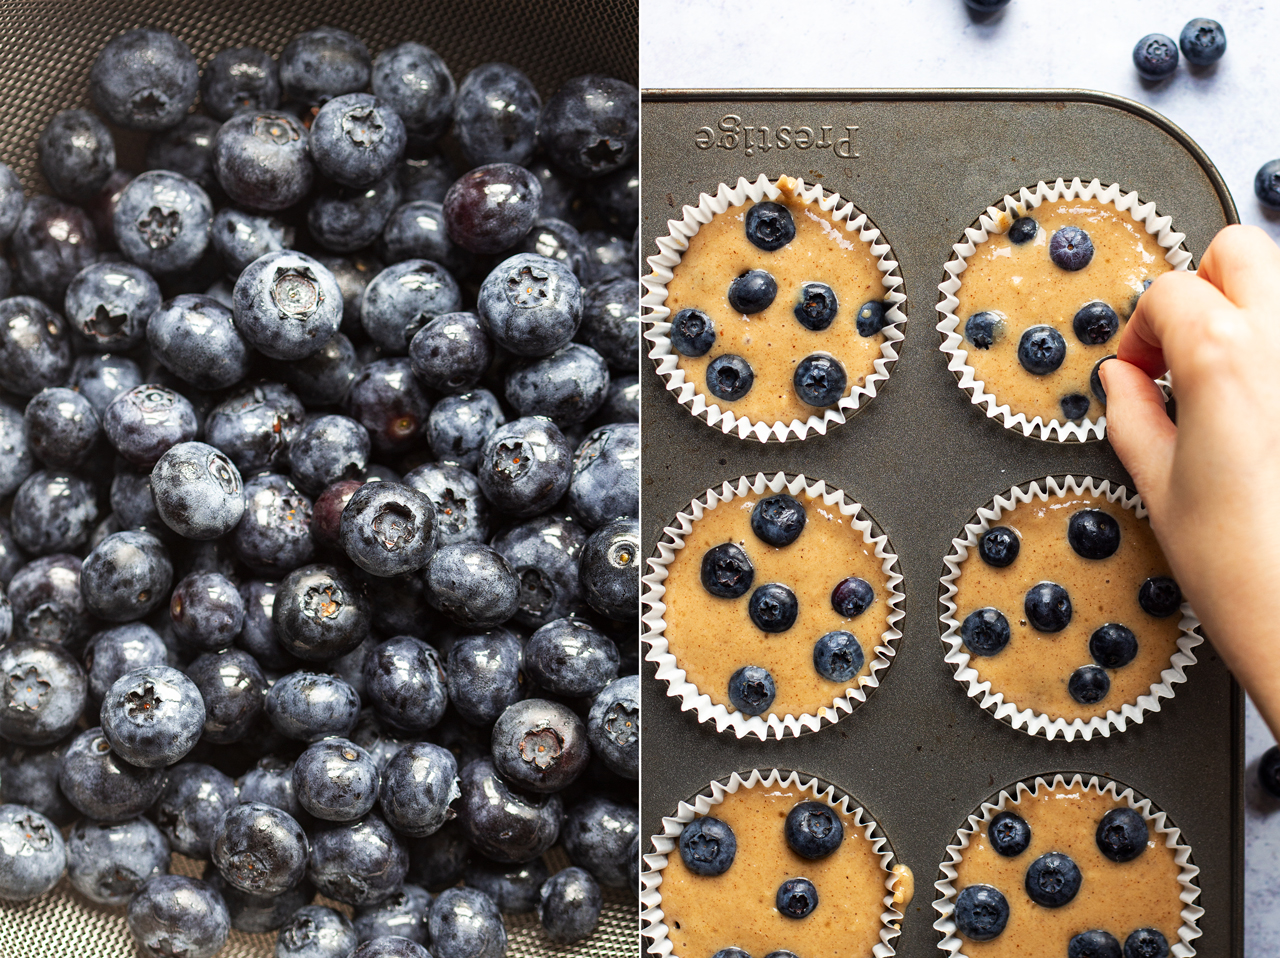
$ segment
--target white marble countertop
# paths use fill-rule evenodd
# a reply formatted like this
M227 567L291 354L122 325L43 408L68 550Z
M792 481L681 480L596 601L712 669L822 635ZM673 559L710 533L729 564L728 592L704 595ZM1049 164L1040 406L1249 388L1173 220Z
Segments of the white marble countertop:
M642 87L707 88L902 87L1073 87L1108 91L1142 102L1165 114L1200 144L1223 173L1244 222L1259 225L1280 242L1280 215L1266 210L1255 199L1252 183L1259 165L1280 156L1280 6L1273 0L1168 0L1159 3L1118 0L1013 0L1003 12L985 21L972 18L961 0L803 0L782 4L760 0L642 0L640 72ZM1280 804L1261 796L1253 775L1259 755L1274 741L1250 703L1247 713L1246 867L1245 958L1273 958L1280 949ZM1172 79L1155 85L1141 81L1133 67L1130 52L1141 36L1158 31L1176 39L1184 24L1193 17L1210 17L1224 24L1228 52L1216 66L1193 73L1184 60ZM842 51L845 56L821 55L812 42L797 40L806 24L826 51ZM715 39L692 55L688 37ZM774 23L773 29L757 30L757 23Z

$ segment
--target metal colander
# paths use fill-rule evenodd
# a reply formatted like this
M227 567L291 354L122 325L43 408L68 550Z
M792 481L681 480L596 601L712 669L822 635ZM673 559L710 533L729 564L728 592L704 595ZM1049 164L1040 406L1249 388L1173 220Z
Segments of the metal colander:
M363 39L372 54L407 39L425 43L441 55L458 81L478 64L496 60L512 63L528 75L545 99L570 76L600 72L637 84L638 0L558 0L554 3L490 0L450 3L427 0L221 0L0 0L0 99L4 120L0 130L0 159L9 164L31 193L48 192L36 156L36 138L54 112L71 107L89 107L87 72L105 41L129 28L152 26L171 31L189 45L202 65L225 46L254 45L276 55L296 33L321 25L341 26ZM0 958L123 958L137 954L120 909L97 907L73 892L65 879L49 894L27 904L0 903ZM510 958L575 955L597 958L634 958L639 952L637 902L630 892L604 889L605 906L598 929L588 941L569 947L552 944L541 931L535 915L506 916ZM233 931L219 958L272 958L276 934L250 935ZM142 136L117 131L121 167L140 169ZM173 872L199 877L205 864L174 855ZM569 863L557 848L546 860L553 871ZM349 908L319 899L350 914Z

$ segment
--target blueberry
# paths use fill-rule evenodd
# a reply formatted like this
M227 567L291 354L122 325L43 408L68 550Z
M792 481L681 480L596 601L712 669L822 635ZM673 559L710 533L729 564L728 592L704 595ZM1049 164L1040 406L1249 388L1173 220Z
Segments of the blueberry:
M186 958L210 958L223 948L230 930L230 916L222 897L209 885L202 881L179 875L160 875L145 882L130 900L127 913L128 926L145 955L164 955L181 954Z
M532 794L516 790L497 774L492 761L482 757L469 763L460 772L461 796L456 810L465 837L488 858L505 863L527 862L540 857L555 843L559 832L563 806L559 794Z
M508 403L520 416L545 416L564 429L579 424L592 416L606 398L609 382L608 366L599 353L587 346L571 342L548 356L525 359L512 367L506 378L505 395Z
M0 163L0 239L8 239L14 231L25 202L23 184L7 164Z
M348 958L358 945L359 940L350 920L338 912L324 906L309 905L300 909L281 927L275 950L276 958Z
M38 641L58 644L77 650L93 629L84 600L80 581L82 566L81 560L72 555L58 554L33 560L15 571L7 585L13 623L13 636L20 641Z
M514 703L503 711L494 726L491 739L494 766L502 777L513 786L540 793L558 792L579 777L586 768L590 755L586 725L566 705L533 697Z
M1046 633L1056 633L1067 627L1072 617L1072 605L1067 589L1053 582L1045 581L1034 586L1027 591L1024 602L1024 611L1032 627L1038 631Z
M1005 928L1010 912L1007 900L999 890L989 885L977 884L967 886L959 892L956 899L954 917L959 933L972 941L989 941L999 936Z
M213 871L206 880L223 899L229 913L231 927L238 931L254 934L276 931L304 905L315 897L315 889L308 883L304 882L277 896L260 896L245 892L229 884Z
M859 335L865 338L873 336L880 332L888 323L887 311L888 307L885 302L876 300L865 302L859 309L856 316L856 327Z
M510 163L492 163L474 168L456 181L446 194L443 203L447 231L452 241L472 253L491 254L509 250L520 242L533 226L541 204L541 184L527 169Z
M15 901L22 901L36 898L48 891L59 881L66 867L66 846L56 825L40 813L20 805L0 804L0 898Z
M458 88L454 108L455 136L467 162L473 166L499 162L523 164L531 158L535 148L536 127L542 103L533 82L515 67L504 63L485 63L468 73Z
M263 696L268 684L257 661L248 653L239 649L225 649L217 653L205 653L196 658L187 668L188 675L196 685L206 706L206 718L202 739L215 744L227 744L244 740L257 725L264 708Z
M759 249L770 252L780 249L794 239L796 233L794 220L790 211L784 206L774 202L765 201L753 205L745 214L745 230L747 239ZM802 293L802 304L808 296L811 288L819 287L831 296L831 312L834 317L834 295L829 288L821 284L811 284L804 287ZM829 324L830 318L823 325L808 327L820 329Z
M1015 245L1022 245L1035 238L1039 231L1038 224L1031 216L1020 216L1014 220L1009 229L1007 235L1011 243Z
M461 259L446 231L443 207L439 201L405 199L403 184L400 189L400 206L396 207L386 219L378 244L379 255L388 263L396 263L411 259L424 259L440 263L448 267L456 267Z
M70 281L64 301L65 314L71 329L83 343L98 351L129 350L141 344L144 339L147 321L161 302L160 290L154 279L143 269L130 263L100 262L86 267Z
M580 586L580 556L588 537L585 531L569 517L544 515L513 526L493 538L492 545L508 559L520 580L520 601L514 620L520 624L538 627L566 616L579 607L582 598Z
M199 70L197 61L186 44L171 34L157 29L135 29L123 33L109 41L98 54L89 72L89 92L94 104L116 125L135 130L164 130L176 125L187 113L194 102L199 89Z
M777 283L773 276L764 270L757 269L744 272L732 281L727 294L730 306L739 313L749 315L761 313L772 304L777 294Z
M1099 371L1103 363L1110 359L1118 358L1113 354L1099 359L1094 365L1090 374L1090 390L1099 402L1105 405L1107 400L1105 389L1102 383Z
M1016 857L1026 850L1030 843L1032 835L1030 827L1025 819L1013 812L1003 811L993 817L988 827L988 837L992 847L1002 857Z
M446 664L447 684L450 703L464 720L476 725L489 725L510 705L519 700L524 693L521 671L522 647L519 640L505 630L496 630L490 633L460 637L449 650Z
M639 517L639 491L640 431L637 423L615 423L593 431L576 450L568 500L570 511L587 529L595 529L617 517Z
M475 862L468 865L465 872L465 885L478 889L488 895L503 913L522 914L537 910L540 899L539 890L550 876L547 866L539 859L527 863L503 866L483 861Z
M538 913L543 929L551 940L563 944L581 941L593 934L598 924L602 903L600 890L594 878L585 870L574 866L558 872L541 886Z
M71 367L71 358L65 321L36 298L18 296L0 301L0 387L23 396L33 396L44 388L62 385L67 380Z
M1011 634L1007 619L999 610L989 607L972 611L961 625L960 634L962 641L971 654L981 656L993 656L1003 650L1010 640Z
M794 625L798 612L798 604L794 592L786 586L778 583L767 583L756 588L752 594L748 603L749 616L757 628L770 634L785 632Z
M599 693L592 704L587 721L587 734L593 754L601 758L610 769L624 778L637 779L639 772L639 747L640 725L639 676L630 675L613 681Z
M1060 398L1060 406L1062 410L1064 419L1068 421L1077 421L1086 417L1091 402L1087 396L1080 394L1070 394Z
M618 233L631 233L638 227L639 209L639 173L637 164L633 163L591 184L594 206L601 220ZM546 201L544 185L544 207Z
M369 612L365 601L352 578L332 566L316 564L301 567L290 572L281 583L273 604L272 623L276 637L285 650L306 661L326 661L352 650L360 644L369 628Z
M405 884L403 889L379 904L357 909L353 925L361 942L372 942L376 939L392 937L401 941L406 940L419 944L426 943L428 931L427 916L433 897L424 889L414 884Z
M337 480L351 478L362 473L367 463L371 443L368 432L363 425L345 416L327 415L308 420L289 448L289 460L294 480L306 491L317 493Z
M818 674L829 681L847 683L860 673L865 661L865 653L855 636L845 631L834 631L826 634L819 639L814 647L813 657L814 667Z
M265 254L246 267L236 282L233 295L236 327L248 342L265 355L275 359L298 360L315 353L338 331L343 313L342 295L333 274L316 260L304 254L286 250Z
M461 305L461 296L457 282L445 268L430 260L410 259L391 265L375 276L366 289L361 308L361 322L364 330L383 350L392 355L403 355L409 351L409 345L420 329L437 317L457 312Z
M232 544L237 558L256 573L263 575L281 575L312 560L314 549L311 527L313 515L311 501L286 477L272 473L260 473L245 483L245 514L232 533Z
M286 97L311 106L322 104L334 97L365 89L370 80L371 58L363 42L349 32L330 26L322 26L297 35L286 44L279 58L279 72L281 87Z
M406 134L403 120L389 105L377 97L363 93L349 93L329 99L317 112L310 128L309 147L316 166L322 174L339 184L351 187L364 187L394 173L396 164L405 148ZM389 189L398 195L398 188L393 175Z
M1125 941L1124 950L1124 958L1168 958L1170 951L1167 940L1161 932L1153 928L1141 928L1131 933Z
M434 463L425 463L404 475L404 483L426 496L435 505L435 517L439 544L443 546L469 542L482 543L489 539L491 523L490 509L477 480L473 474L457 466Z
M775 683L770 673L765 669L755 666L744 666L735 671L728 681L728 696L734 708L747 715L757 715L766 712L773 701L776 693Z
M272 725L287 737L313 743L325 737L349 735L355 726L360 710L360 697L349 683L332 675L295 671L277 680L265 695L265 712Z
M596 695L617 676L620 657L615 643L585 621L573 617L551 621L537 630L525 645L525 672L538 687L555 695L572 698Z
M1149 834L1147 823L1141 814L1132 808L1119 807L1111 810L1102 817L1097 828L1095 838L1100 852L1111 861L1123 863L1135 860L1147 849Z
M461 887L448 889L441 893L432 904L429 915L429 936L435 958L503 958L507 948L507 935L497 907L487 895L476 889Z
M779 886L776 896L776 908L781 915L794 919L803 919L815 910L819 902L817 890L812 882L804 878L787 879Z
M496 549L482 543L463 542L443 547L431 558L424 571L427 598L432 606L463 627L480 630L502 624L514 615L519 605L520 582L511 564Z
M583 301L581 283L569 268L555 259L530 253L518 253L502 262L486 276L477 298L477 311L494 341L517 355L526 356L547 355L569 342L577 332L581 320Z
M152 313L147 326L147 338L154 357L166 368L183 380L201 389L213 390L225 388L239 382L249 371L250 350L235 327L232 311L208 296L186 294L164 303Z
M824 407L834 405L844 394L849 381L843 365L834 357L821 353L815 353L804 358L797 365L793 378L793 385L798 398L809 406Z
M1254 181L1254 192L1260 203L1272 209L1280 209L1280 159L1267 162L1257 171Z
M824 858L836 852L842 843L844 835L843 825L836 811L824 802L804 801L795 805L787 815L784 827L786 841L791 850L802 857L813 860Z
M1079 868L1069 856L1056 852L1049 852L1036 859L1027 869L1024 885L1027 894L1035 903L1045 907L1056 908L1067 904L1074 899L1080 889L1082 878Z
M16 491L35 469L34 458L29 448L23 414L7 404L0 403L0 494L7 496Z
M377 802L379 782L378 770L371 757L365 750L346 739L332 737L313 743L297 759L292 772L293 789L299 803L309 814L327 821L349 822L360 818L370 811Z
M42 463L53 468L73 469L82 464L95 445L99 435L99 419L91 403L79 393L65 387L51 387L43 390L29 401L24 412L24 424L31 450Z
M476 476L486 497L493 505L516 518L527 518L545 511L558 501L569 488L571 479L571 448L556 425L544 417L524 417L499 427L490 434L482 447Z
M203 540L216 538L232 530L241 519L245 508L244 487L237 469L227 457L214 447L198 442L185 442L173 446L160 457L152 471L152 488L158 512L168 526L186 538Z
M457 178L457 172L449 158L440 153L428 153L420 156L417 149L411 149L413 154L402 160L397 169L403 202L408 203L426 201L440 205L448 189Z
M75 550L84 544L98 516L97 508L92 488L86 481L70 473L46 471L41 470L31 474L18 489L13 499L11 518L13 536L21 548L29 554L40 555Z
M77 891L97 904L119 906L126 905L136 890L148 879L167 872L170 862L170 845L162 832L147 818L137 818L114 824L101 824L82 819L73 826L67 840L67 871L71 884Z
M479 463L480 451L489 435L498 427L506 423L506 416L497 399L489 391L481 389L455 396L447 396L435 405L428 417L427 428L427 441L433 454L443 463L454 464L466 470L475 470Z
M42 131L37 144L41 167L55 194L71 202L81 202L90 199L100 191L114 170L116 162L115 144L109 129L97 117L85 110L73 109L56 113Z
M164 453L173 446L193 440L199 428L194 408L185 397L161 385L143 384L124 392L111 402L102 416L102 427L108 439L122 457L136 467L151 470Z
M850 576L837 583L831 594L832 607L842 618L856 618L875 602L875 592L872 586L865 580L855 576Z
M1065 226L1054 232L1049 241L1048 248L1051 260L1062 269L1069 271L1077 271L1087 266L1094 255L1093 243L1087 232L1077 226Z
M1040 325L1031 327L1024 331L1019 342L1017 354L1019 362L1029 373L1039 376L1051 373L1060 367L1066 355L1066 343L1061 334L1051 326Z
M376 575L389 576L422 569L435 553L438 539L436 509L429 498L414 488L399 483L369 482L354 492L342 513L340 539L349 558L361 568Z
M419 43L406 42L382 51L372 64L372 88L375 95L399 115L406 130L428 143L447 131L453 114L456 86L452 75L441 57L431 49Z
M641 326L638 290L634 279L618 279L591 285L585 290L583 314L579 337L603 357L613 370L632 371L638 368L640 359L640 330Z
M125 531L108 536L86 556L81 572L81 588L88 611L110 622L126 622L140 619L163 604L172 582L173 568L167 548L154 535L139 531Z
M71 280L83 269L97 260L99 252L97 232L90 217L80 208L50 197L34 196L24 206L10 240L19 287L51 303L61 304ZM20 312L15 307L26 302L26 296L0 301L1 311ZM28 342L23 345L38 352L34 344ZM5 340L14 334L6 329ZM13 322L6 316L6 325ZM64 335L60 331L50 336Z
M149 666L126 673L114 682L104 697L100 715L102 731L114 752L133 765L145 768L158 768L175 763L189 752L201 735L205 719L205 708L198 689L186 675L168 666Z
M175 128L152 136L146 152L146 166L149 171L163 170L183 176L199 185L204 191L219 190L213 167L213 148L217 132L221 124L210 117L192 114L185 117ZM120 201L117 196L114 206L118 207Z
M813 282L802 285L794 311L795 319L806 329L820 331L829 327L836 317L838 310L838 302L834 290L826 284ZM787 223L791 222L789 213L787 213ZM761 208L757 205L753 210ZM785 208L779 207L785 212Z
M735 401L744 397L750 390L754 381L754 373L748 362L741 357L731 354L722 354L711 361L706 370L706 382L708 390L716 397L726 401Z
M463 875L464 868L471 859L472 851L460 822L455 819L427 838L409 840L411 861L409 878L433 891L439 891L456 883Z
M637 269L636 247L632 242L621 237L597 230L586 230L582 235L587 254L581 270L583 284L592 284L620 278L635 278Z
M441 720L448 702L446 678L435 649L421 640L408 636L398 636L384 642L371 651L363 665L366 693L365 697L380 719L397 729L421 733L436 726Z
M1008 527L999 526L988 529L978 540L978 554L985 564L999 568L1007 567L1017 559L1020 549L1020 538L1014 530Z
M737 848L736 837L731 827L719 819L709 816L703 816L692 820L683 826L678 842L679 853L684 864L692 873L706 877L714 877L725 873L734 864Z
M141 768L124 760L111 747L101 728L94 727L80 734L68 746L58 776L59 787L70 803L88 818L100 822L118 822L137 817L150 808L160 796L166 782L166 771L162 768Z
M1068 526L1068 540L1075 552L1083 558L1097 560L1108 558L1116 552L1120 545L1121 533L1118 521L1112 515L1100 510L1087 509L1078 511L1071 516Z
M423 837L436 831L454 814L449 804L459 796L456 759L448 750L433 744L422 742L409 745L399 751L390 761L383 772L378 804L388 824L404 835Z
M1142 78L1149 81L1160 81L1172 75L1177 68L1179 59L1178 47L1172 39L1164 35L1152 33L1142 38L1134 47L1132 56L1135 67Z
M153 273L173 273L189 269L196 264L207 248L213 215L212 204L206 192L195 182L179 174L163 170L145 172L132 180L122 191L113 216L113 229L121 250L129 260Z
M599 75L583 75L566 80L544 106L537 120L537 144L560 169L572 176L593 177L605 175L629 163L635 154L638 143L638 92L636 88L618 79Z
M1108 341L1119 329L1119 318L1114 310L1107 304L1095 300L1080 308L1073 317L1073 329L1078 339L1088 345L1100 345Z
M520 246L523 251L552 258L566 266L581 278L584 273L588 254L585 242L577 229L568 223L545 215L546 200L545 193L541 214L536 220ZM628 292L639 298L633 283Z
M639 524L637 519L622 517L602 526L592 534L583 550L579 566L579 582L583 598L592 609L609 619L623 621L634 620L639 614Z
M1109 623L1100 627L1091 635L1089 643L1090 654L1099 665L1109 669L1120 668L1128 664L1137 656L1138 645L1134 632L1122 625Z
M288 249L293 243L294 229L273 217L245 212L231 207L223 207L214 217L211 228L211 240L233 279L254 260L268 253Z
M1146 579L1139 588L1138 597L1139 604L1146 613L1158 618L1168 617L1181 611L1182 593L1176 581L1168 577L1159 576Z
M28 746L49 745L66 736L73 728L85 703L87 684L85 673L74 657L61 646L43 642L15 642L0 648L0 673L3 677L3 709L0 713L0 735L5 741Z
M201 101L208 112L222 121L228 119L234 114L247 111L275 110L281 101L278 71L275 61L265 52L255 47L234 47L224 49L217 53L205 68L201 83Z
M242 473L287 467L287 448L300 432L306 411L292 391L277 383L263 382L232 395L213 409L205 421L205 434L210 443L228 456Z
M308 132L299 120L286 114L254 111L237 114L222 124L215 138L213 158L214 172L220 186L234 202L256 210L277 211L290 207L310 193L314 172L308 146Z
M29 747L19 746L8 748L0 760L0 799L3 803L24 805L45 816L61 827L76 821L80 817L78 810L68 802L57 783L63 756L69 743L65 740L47 747Z
M1120 944L1116 938L1104 930L1097 929L1083 932L1072 937L1068 943L1067 958L1121 958L1122 954Z
M1280 747L1272 745L1262 756L1259 761L1257 772L1259 784L1270 795L1275 798L1280 798Z
M978 349L988 349L1003 336L1005 329L1004 321L999 313L992 311L982 311L972 315L966 320L964 330L964 337L972 346Z
M239 804L233 781L211 765L188 761L169 769L166 785L151 815L168 839L173 850L181 854L201 859L209 857L211 844L220 827L224 815Z

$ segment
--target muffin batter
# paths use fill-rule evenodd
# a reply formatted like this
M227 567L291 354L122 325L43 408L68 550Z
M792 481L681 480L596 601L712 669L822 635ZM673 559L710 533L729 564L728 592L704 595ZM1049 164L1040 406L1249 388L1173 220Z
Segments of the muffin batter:
M1101 495L1069 495L1019 504L993 522L993 527L1010 528L1017 534L1020 544L1016 560L1002 569L986 563L975 546L962 562L955 595L956 619L962 623L973 611L990 606L1001 611L1008 623L1012 637L1002 650L990 656L971 654L969 664L1008 701L1055 718L1087 720L1134 702L1157 682L1177 648L1180 614L1157 618L1145 612L1138 602L1139 589L1147 578L1172 574L1147 521ZM1111 690L1095 705L1083 705L1070 695L1067 683L1076 669L1095 663L1090 651L1090 637L1099 627L1110 622L1126 626L1138 640L1136 658L1119 668L1106 668ZM1119 523L1120 547L1106 559L1086 559L1077 554L1067 538L1071 516L1084 509L1102 511ZM1024 602L1029 589L1046 580L1066 587L1072 606L1070 623L1054 634L1037 631L1027 619Z
M801 491L795 498L804 505L807 519L801 535L787 546L773 547L756 536L751 526L752 511L760 500L776 494L766 491L763 496L753 493L720 504L698 520L668 569L665 621L669 649L686 673L687 680L719 704L734 712L727 693L729 679L741 666L754 665L768 670L776 685L776 696L768 712L779 715L820 714L849 688L856 688L869 675L875 649L888 627L888 579L873 548L839 509ZM795 593L799 612L793 627L781 633L767 633L756 626L748 612L750 592L736 599L714 597L701 584L701 565L708 550L729 541L743 548L755 569L753 589L768 583L783 583ZM814 644L825 634L839 630L851 632L866 655L861 671L848 683L831 682L815 671ZM856 618L844 618L834 608L830 597L836 584L850 575L866 580L875 591L875 600Z
M783 176L777 183L783 194L774 201L792 212L796 237L772 253L754 246L746 237L745 217L753 202L731 207L700 228L673 272L666 302L673 319L683 308L699 309L713 320L716 341L705 355L694 357L677 354L677 365L707 402L755 422L803 422L823 409L806 404L797 396L793 379L798 363L813 353L828 353L841 363L847 376L846 396L872 374L885 338L881 331L866 337L859 334L854 318L868 301L882 302L888 294L870 246L814 204L806 204L795 197L796 180ZM706 376L709 362L728 353L744 358L754 373L754 384L742 398L730 401L716 397L707 389ZM749 270L766 270L777 282L777 296L766 310L748 316L732 308L727 295L732 280ZM807 329L797 319L794 312L802 286L813 281L829 285L835 293L839 308L828 328L818 331Z
M690 872L675 849L669 856L658 891L675 958L710 958L722 949L733 945L753 956L764 956L778 949L788 949L800 958L869 958L880 939L888 874L852 815L840 815L845 835L840 847L826 858L810 861L790 850L783 831L787 815L797 803L814 800L812 793L795 787L758 785L729 795L708 813L732 827L738 846L733 865L722 875L706 878ZM806 877L816 886L820 903L809 916L796 920L781 915L775 905L776 890L787 878Z
M1115 353L1122 332L1144 283L1171 269L1164 250L1143 224L1111 204L1094 200L1061 200L1018 212L1034 220L1039 227L1034 237L1018 245L1011 241L1009 230L1014 218L1005 213L999 225L1002 232L991 235L968 260L956 295L962 348L975 375L1000 405L1009 404L1011 411L1047 422L1100 418L1106 405L1091 387L1091 374L1097 361ZM1023 367L1018 354L1020 339L1028 328L1042 325L1054 327L1066 343L1065 357L1054 371L1037 376ZM1049 240L1058 229L1075 226L1086 231L1095 249L1089 264L1073 272L1056 265L1049 255ZM1072 321L1082 307L1097 300L1114 310L1119 326L1102 344L1085 343L1076 333ZM989 347L981 348L966 333L966 324L973 315L990 311L998 315L1002 327ZM1064 397L1078 397L1064 406Z
M1140 928L1156 928L1171 945L1178 942L1177 933L1182 924L1178 866L1161 833L1148 823L1147 849L1131 861L1120 863L1103 856L1094 837L1100 821L1112 808L1129 807L1092 789L1042 786L1035 794L1025 793L1020 801L1004 807L1025 819L1031 830L1030 846L1014 857L1003 857L991 847L986 822L972 838L957 867L956 893L970 885L985 884L997 888L1009 902L1009 919L1002 933L986 942L964 938L963 952L968 958L1067 954L1067 944L1074 935L1094 929L1106 931L1123 945L1130 933ZM1023 883L1028 866L1047 851L1068 854L1083 875L1079 891L1071 902L1059 907L1044 907L1030 900Z

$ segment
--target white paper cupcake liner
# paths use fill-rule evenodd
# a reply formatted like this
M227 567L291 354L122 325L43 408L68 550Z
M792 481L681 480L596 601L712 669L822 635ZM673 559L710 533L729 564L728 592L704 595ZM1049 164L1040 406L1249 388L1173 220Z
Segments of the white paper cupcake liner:
M965 239L953 246L954 256L945 266L946 278L938 287L942 297L936 308L942 317L936 328L942 336L940 348L948 357L948 368L957 376L960 388L969 393L973 404L984 408L988 418L999 418L1005 427L1029 437L1061 442L1101 439L1105 436L1106 417L1063 422L1055 418L1046 423L1039 415L1029 420L1024 412L1014 413L1007 403L1001 404L997 396L987 391L985 383L976 378L974 369L968 364L961 319L955 312L958 302L957 295L968 260L992 234L1005 233L1015 218L1047 201L1081 199L1105 202L1130 215L1146 229L1166 251L1165 260L1176 270L1188 270L1192 260L1191 254L1181 246L1186 236L1171 229L1171 217L1158 215L1154 203L1143 203L1136 192L1123 193L1118 183L1104 187L1096 177L1086 185L1077 177L1067 184L1060 178L1051 186L1042 181L1033 188L1022 188L1016 197L1006 195L998 206L989 207L978 219L978 225L965 229Z
M1181 842L1180 830L1169 821L1167 815L1131 788L1094 775L1087 779L1076 773L1069 780L1059 772L1051 781L1037 776L1029 786L1025 781L1003 790L968 817L966 826L960 829L954 842L947 847L947 859L939 866L942 877L934 885L938 895L933 904L940 917L934 922L934 928L943 935L938 947L954 958L966 958L953 916L955 910L957 867L972 837L997 814L1026 795L1037 795L1041 788L1094 788L1106 796L1139 812L1155 831L1164 838L1165 846L1174 850L1174 861L1180 868L1179 876L1182 924L1178 933L1178 941L1169 943L1173 958L1190 958L1197 953L1190 942L1203 934L1197 924L1205 909L1195 904L1201 892L1195 881L1200 870L1191 860L1191 848Z
M667 285L691 238L706 224L732 206L775 199L782 193L763 173L754 183L741 176L733 188L721 182L715 194L700 193L698 206L684 206L681 220L668 220L669 235L655 240L661 252L646 259L653 271L641 279L646 291L640 302L648 311L642 318L647 328L643 336L652 344L648 354L669 391L690 413L726 434L735 433L741 438L771 441L802 440L813 433L824 434L831 426L845 422L876 395L878 384L888 378L898 358L897 344L904 339L903 327L907 318L901 307L907 297L899 289L903 281L890 245L882 239L880 232L855 205L816 184L807 185L799 178L796 197L806 204L815 204L848 232L856 232L877 259L888 308L880 357L862 385L854 384L849 395L840 399L836 406L790 422L757 422L723 409L697 390L677 364L678 355L671 348Z
M668 856L676 850L682 828L697 816L707 814L727 797L742 788L765 787L797 788L832 806L844 814L853 815L856 824L871 843L873 853L879 855L882 867L886 874L880 940L872 949L873 958L889 958L895 954L894 941L899 935L903 913L895 904L895 887L899 877L894 871L895 857L887 838L873 816L846 794L839 794L834 786L817 778L796 772L774 769L763 771L757 769L745 774L734 773L724 782L714 781L691 801L680 803L674 815L662 819L662 834L651 837L653 852L642 855L641 888L641 910L642 934L650 939L647 952L660 958L700 958L700 956L674 956L662 907L661 885Z
M993 691L990 680L984 680L970 664L970 655L962 642L955 598L961 563L977 545L980 537L1017 504L1059 496L1088 494L1102 496L1126 509L1132 509L1140 519L1147 514L1139 496L1100 478L1049 477L1014 488L996 497L990 505L978 508L976 518L965 526L960 536L952 540L953 551L945 558L946 573L941 579L941 601L945 610L939 618L944 628L942 641L946 649L944 660L953 667L955 678L981 707L1001 721L1027 733L1051 740L1060 735L1067 741L1123 732L1130 723L1141 724L1146 713L1161 710L1161 699L1174 697L1174 685L1186 681L1185 669L1198 661L1192 650L1204 641L1195 631L1201 624L1188 603L1182 603L1176 652L1171 656L1169 667L1161 671L1160 680L1134 702L1087 720L1054 718L1005 700L1004 692Z
M696 710L698 722L713 722L718 733L730 729L740 739L751 734L763 741L769 737L797 736L835 723L861 705L880 682L880 674L891 665L901 633L897 626L904 614L901 608L903 575L898 571L898 557L891 549L887 535L876 530L868 514L841 490L831 489L821 480L811 481L802 475L791 478L781 471L768 479L763 473L723 483L719 490L710 489L676 516L675 523L664 528L665 538L657 544L657 555L648 559L649 573L643 577L643 640L649 647L645 659L657 665L656 678L668 684L667 696L679 699L681 711ZM786 715L769 714L749 716L716 703L686 679L686 673L669 649L665 633L665 584L667 570L696 523L709 510L739 497L785 491L794 496L807 493L851 518L851 528L861 533L865 544L872 545L887 579L889 612L886 630L868 653L870 672L816 714Z

